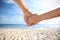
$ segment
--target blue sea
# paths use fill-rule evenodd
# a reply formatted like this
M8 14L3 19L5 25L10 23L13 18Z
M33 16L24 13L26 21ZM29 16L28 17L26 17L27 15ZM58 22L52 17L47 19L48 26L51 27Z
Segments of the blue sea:
M0 28L60 28L60 24L39 24L31 26L27 26L26 24L0 24Z

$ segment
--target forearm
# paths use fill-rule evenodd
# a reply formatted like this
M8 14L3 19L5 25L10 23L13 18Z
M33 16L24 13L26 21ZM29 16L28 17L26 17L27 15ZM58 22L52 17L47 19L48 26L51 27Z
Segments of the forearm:
M44 20L56 17L60 16L60 8L59 8L57 9L56 9L46 13L39 16L39 20Z
M29 13L28 14L29 11L27 7L24 2L24 0L15 0L13 1L17 3L16 4L20 7L24 14L24 15L28 15Z

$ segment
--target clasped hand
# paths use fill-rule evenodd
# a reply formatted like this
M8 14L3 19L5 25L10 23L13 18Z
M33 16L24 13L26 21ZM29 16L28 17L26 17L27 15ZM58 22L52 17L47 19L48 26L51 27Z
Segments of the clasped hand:
M24 15L24 19L27 25L29 26L37 24L40 20L39 19L39 15L35 14L29 13L29 15Z

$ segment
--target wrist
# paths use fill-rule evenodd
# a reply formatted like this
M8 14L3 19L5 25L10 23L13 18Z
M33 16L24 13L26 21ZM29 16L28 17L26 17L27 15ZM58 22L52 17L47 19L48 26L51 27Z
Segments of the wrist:
M25 13L24 16L31 16L33 14L29 13Z
M27 15L28 16L33 14L27 9L25 9L24 14L25 15Z
M40 21L44 20L44 17L41 15L38 16L39 20Z

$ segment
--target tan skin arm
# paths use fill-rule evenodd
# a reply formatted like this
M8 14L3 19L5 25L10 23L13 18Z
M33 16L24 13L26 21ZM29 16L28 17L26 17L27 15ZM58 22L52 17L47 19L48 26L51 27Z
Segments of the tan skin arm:
M29 15L30 13L28 12L30 12L27 7L25 3L24 4L24 0L14 0L15 3L20 7L24 14L25 15Z
M60 16L60 8L53 10L44 14L40 15L33 14L32 16L32 14L28 9L24 2L24 0L14 0L21 9L23 11L24 15L24 19L29 26L32 25L33 25L39 22L40 21L52 18L59 16Z
M60 16L60 8L58 8L56 9L46 13L39 16L39 19L44 20L57 17Z
M53 18L60 16L60 8L58 8L56 9L51 11L41 15L35 15L30 17L28 21L28 25L30 26L36 24L41 21Z
M28 26L28 22L27 21L29 18L30 16L31 18L32 14L28 9L25 3L24 4L24 0L14 0L15 3L20 7L24 14L24 20Z

